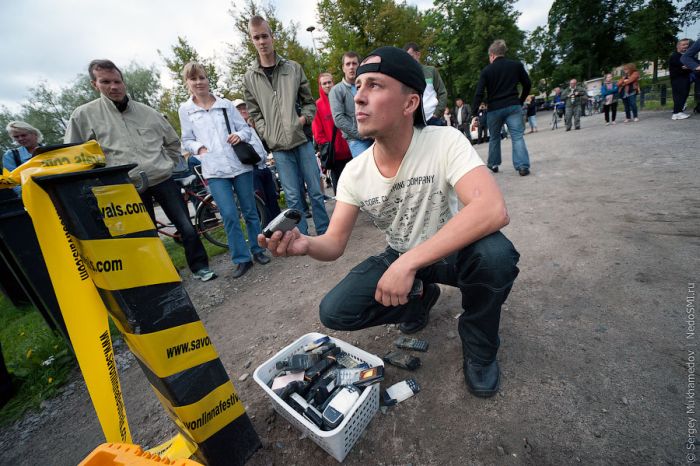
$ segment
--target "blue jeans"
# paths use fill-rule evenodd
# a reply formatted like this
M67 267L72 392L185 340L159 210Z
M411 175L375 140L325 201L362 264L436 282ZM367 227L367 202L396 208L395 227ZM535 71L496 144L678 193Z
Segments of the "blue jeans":
M637 103L637 95L635 94L628 97L622 99L625 111L626 119L637 118L638 114Z
M419 270L416 275L424 284L437 283L457 287L461 291L463 312L459 318L458 329L462 342L464 359L468 358L484 363L494 361L500 342L498 334L499 329L501 306L506 299L519 272L517 265L519 255L510 241L501 232L496 232L468 246L448 257ZM404 305L385 307L374 299L377 283L388 268L400 255L394 250L388 247L383 253L369 258L358 265L322 299L320 306L320 320L327 328L339 330L356 330L384 324L414 321L424 313L421 299L412 300Z
M537 123L536 116L534 115L527 117L531 130L537 129Z
M150 186L146 191L140 194L143 203L155 224L155 215L153 203L153 197L157 201L167 217L173 224L181 236L187 262L191 272L196 272L208 266L208 257L203 245L190 219L189 212L178 186L171 178L154 186Z
M523 134L525 129L520 105L513 105L508 107L495 110L489 110L487 114L487 123L490 135L488 161L487 163L489 167L499 166L501 163L501 139L495 135L499 135L504 122L507 127L511 137L512 143L512 154L513 164L516 170L530 167L529 157Z
M353 158L358 156L372 145L373 141L371 140L359 140L351 139L347 141Z
M320 172L311 142L307 142L288 150L273 151L273 155L285 195L287 206L303 212L302 199L304 193L299 181L299 174L306 185L311 202L312 212L317 235L324 234L328 227L329 219L325 206L323 194L320 183ZM308 234L308 225L306 220L303 216L297 228L304 234Z
M249 171L232 178L208 178L209 188L222 216L227 237L232 260L235 265L252 261L251 253L256 254L265 251L257 243L257 236L261 231L260 222L256 208L253 187L253 172ZM246 224L248 235L248 242L247 244L239 220L239 213L234 196L234 191L237 198Z

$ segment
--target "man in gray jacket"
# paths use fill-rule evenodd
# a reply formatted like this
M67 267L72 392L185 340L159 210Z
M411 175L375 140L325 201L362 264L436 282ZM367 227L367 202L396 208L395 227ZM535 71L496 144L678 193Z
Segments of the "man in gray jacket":
M275 53L273 34L266 20L259 16L253 16L249 21L250 38L258 53L258 57L244 76L244 94L249 113L254 122L256 130L272 152L282 185L288 207L302 211L303 186L300 182L300 177L306 185L311 202L314 223L317 235L325 233L329 223L320 182L320 172L313 146L304 132L303 127L313 121L316 109L307 78L301 66L295 62L281 57ZM306 235L308 230L306 220L303 216L298 228ZM300 116L297 112L297 104L301 107Z
M94 139L99 143L105 155L108 166L136 163L138 166L129 173L132 180L138 187L144 182L141 172L147 183L147 187L140 195L151 218L155 221L154 198L181 235L187 263L195 278L205 281L217 277L208 267L208 256L190 220L189 212L177 185L171 178L174 167L180 159L180 141L175 131L162 114L144 104L132 101L127 95L121 71L110 60L93 60L88 68L92 86L101 94L99 98L76 108L71 116L64 138L64 143L76 143Z
M355 106L354 97L357 91L355 85L356 71L359 65L360 57L356 52L350 51L344 53L342 57L342 70L344 74L343 80L334 86L329 93L329 100L333 119L336 127L340 129L349 146L353 159L369 148L374 141L370 138L363 138L359 133L357 127L357 122L355 116Z

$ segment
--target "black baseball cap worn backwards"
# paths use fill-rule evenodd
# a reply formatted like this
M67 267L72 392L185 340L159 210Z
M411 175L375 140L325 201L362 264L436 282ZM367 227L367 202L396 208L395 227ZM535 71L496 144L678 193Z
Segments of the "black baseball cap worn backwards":
M364 73L373 72L381 73L391 77L418 92L420 99L419 107L414 113L414 125L419 126L426 126L423 108L422 96L426 86L425 78L422 68L418 62L405 51L395 47L385 46L376 49L369 54L365 59L374 56L379 57L381 61L377 63L366 63L358 67L356 74L357 77Z

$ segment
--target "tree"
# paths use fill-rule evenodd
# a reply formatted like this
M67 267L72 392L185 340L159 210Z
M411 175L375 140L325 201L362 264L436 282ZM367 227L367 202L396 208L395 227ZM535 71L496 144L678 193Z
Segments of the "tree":
M255 0L247 0L240 10L233 1L229 13L234 21L234 27L238 34L240 43L236 45L230 45L227 63L229 70L228 81L234 97L243 97L243 77L245 73L256 59L257 53L249 37L248 28L249 18L255 15L259 15L266 19L273 33L275 51L278 55L297 62L303 67L313 93L317 93L317 79L320 72L323 68L320 58L315 55L314 51L301 45L297 39L298 24L292 21L287 27L276 17L275 8L269 4L264 5Z
M670 0L650 0L648 4L631 14L627 39L633 54L633 59L653 62L653 82L657 81L659 64L667 64L670 53L675 49L676 35L679 30L677 10Z
M678 0L679 5L678 9L679 13L678 19L679 23L679 26L688 26L693 24L697 22L700 17L700 0Z
M557 67L556 48L552 36L547 27L539 26L528 35L524 48L525 50L524 56L527 63L531 65L529 73L533 83L538 83L538 90L547 94L557 84L551 80ZM541 89L539 83L543 84Z
M640 0L555 0L548 14L548 29L556 46L556 57L559 63L552 79L558 82L565 81L570 78L589 79L630 60L631 56L623 35L627 27L630 14L640 5Z
M475 92L481 69L488 64L488 47L495 39L504 39L508 47L508 56L517 59L522 57L522 48L525 35L516 25L519 14L514 8L515 0L436 0L433 8L428 13L428 25L435 33L434 49L440 51L439 58L442 65L441 73L451 96L463 96L468 103Z
M435 58L432 53L432 36L426 34L425 18L416 7L402 3L398 4L393 0L320 0L317 5L319 22L328 37L322 41L327 61L337 81L342 77L341 65L343 52L354 51L361 56L365 56L377 47L386 45L402 47L408 42L419 42L423 51L423 60L431 64Z

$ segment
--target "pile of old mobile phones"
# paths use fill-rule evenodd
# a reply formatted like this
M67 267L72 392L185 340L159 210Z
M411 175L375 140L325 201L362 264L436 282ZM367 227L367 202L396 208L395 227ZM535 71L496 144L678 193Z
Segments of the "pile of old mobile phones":
M274 393L292 408L322 430L332 430L339 426L359 399L363 391L369 386L384 379L384 366L371 367L354 356L345 352L328 337L323 336L301 347L299 351L278 361L275 366L277 374L270 382L270 386Z
M276 217L264 228L262 232L265 237L270 238L274 232L278 231L285 232L293 229L301 220L303 214L299 210L293 209L287 209L283 211Z

